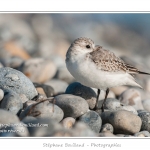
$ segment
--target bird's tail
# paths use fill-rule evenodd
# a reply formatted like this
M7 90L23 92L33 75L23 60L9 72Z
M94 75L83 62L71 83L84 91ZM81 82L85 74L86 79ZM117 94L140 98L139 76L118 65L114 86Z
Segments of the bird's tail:
M150 73L149 73L138 71L139 74L143 74L150 75Z

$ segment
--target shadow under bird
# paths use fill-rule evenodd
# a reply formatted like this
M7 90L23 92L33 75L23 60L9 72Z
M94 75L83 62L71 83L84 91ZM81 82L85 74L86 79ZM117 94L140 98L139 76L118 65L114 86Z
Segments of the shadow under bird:
M107 98L109 92L109 88L117 86L125 85L136 86L140 88L142 88L135 80L133 76L133 74L145 74L150 75L149 73L144 72L140 71L136 68L128 64L127 64L113 53L108 50L103 49L103 47L98 45L95 45L93 41L89 38L82 37L77 39L71 44L71 45L68 50L66 56L66 64L67 68L74 78L81 83L86 86L96 88L98 89L97 94L96 104L94 110L96 110L100 93L100 89L106 91L105 98L102 105L102 110L104 113L104 105Z

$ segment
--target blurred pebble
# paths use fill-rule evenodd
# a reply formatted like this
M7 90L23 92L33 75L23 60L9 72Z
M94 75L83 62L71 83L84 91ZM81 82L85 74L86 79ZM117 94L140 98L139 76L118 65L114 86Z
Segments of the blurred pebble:
M36 88L36 89L39 94L46 96L45 92L44 92L43 88L39 87Z
M88 125L82 122L78 121L79 122L75 123L75 125L73 129L73 136L78 137L94 137L99 135L97 134L93 131L91 129Z
M112 134L114 131L114 129L112 125L108 123L107 123L103 125L102 124L101 132L110 131Z
M107 130L106 131L100 132L99 137L116 137L116 135L114 135L111 131Z
M91 129L93 131L97 133L99 133L101 128L102 122L101 118L98 114L97 112L93 111L89 111L87 112L83 115L79 117L79 121L83 122L88 125Z
M36 101L30 100L26 101L23 105L23 108L25 108L31 105L36 103Z
M54 95L61 94L65 93L65 91L68 86L69 85L65 82L61 80L55 79L53 79L49 81L44 84L51 86L54 90Z
M119 87L115 87L111 88L111 91L117 96L118 96L126 90L129 88L126 86L117 86Z
M0 124L5 124L14 123L18 123L19 122L19 118L14 114L3 109L0 109ZM6 120L6 118L7 118L7 119Z
M25 94L25 96L29 99L30 99L34 98L37 94L37 92L32 82L22 73L21 72L14 69L7 67L3 67L5 68L0 68L0 87L4 92L7 91L11 91L15 92L19 94Z
M119 98L120 102L126 105L130 105L134 107L136 110L141 109L143 109L143 106L141 100L140 92L137 90L133 88L131 88L127 90L122 93Z
M65 117L67 118L64 118L61 122L64 128L68 129L72 128L75 123L76 120L74 118L70 117Z
M56 75L55 78L62 80L68 83L68 84L73 82L74 81L75 81L74 77L70 74L66 67L61 67L60 69L59 67Z
M35 120L37 120L37 118L32 116L27 116L21 120L24 124L30 123L31 122Z
M4 67L2 63L0 61L0 68Z
M147 131L140 131L142 132L135 133L134 136L139 137L150 137L150 133Z
M45 60L41 58L31 58L33 59L26 60L19 68L20 71L24 73L27 77L29 77L32 82L44 83L45 82L52 78L55 74L57 69L55 65L49 60Z
M137 115L141 118L142 122L141 130L145 130L149 132L150 132L150 112L142 112Z
M55 120L56 122L60 122L63 118L64 114L61 108L60 108L56 105L54 105L50 103L47 101L43 102L42 102L38 104L38 103L30 105L27 107L26 108L20 115L20 119L22 119L27 116L32 116L38 118L51 118ZM32 106L33 106L34 106L33 108ZM32 108L31 110L31 106Z
M142 101L143 106L146 111L150 112L150 99L146 99Z
M0 108L2 108L6 110L12 112L10 113L18 114L23 107L23 105L22 101L20 97L17 93L11 92L7 93L6 93L0 105Z
M132 113L128 111L123 110L119 110L117 111L107 112L103 112L101 115L102 121L103 119L103 124L108 123L110 123L114 128L114 133L117 133L122 134L120 133L127 134L134 134L140 131L142 122L139 116L135 115Z
M34 85L36 88L39 87L43 88L44 91L47 97L50 97L54 95L54 90L51 86L44 84L34 83Z
M4 93L2 89L0 89L0 101L3 99L4 95Z
M77 82L73 82L75 83L71 83L67 88L65 92L65 94L71 94L82 97L83 98L88 102L90 109L93 109L95 107L96 101L96 92L95 94L94 90L89 87L87 87Z
M81 97L68 94L62 94L64 95L59 95L54 98L55 100L55 104L57 105L63 110L64 114L64 118L69 117L77 118L78 117L86 113L89 109L88 103L82 98Z

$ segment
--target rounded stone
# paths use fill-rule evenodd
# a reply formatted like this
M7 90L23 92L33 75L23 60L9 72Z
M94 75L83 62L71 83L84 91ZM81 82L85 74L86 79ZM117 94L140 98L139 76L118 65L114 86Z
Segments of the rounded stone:
M95 107L96 101L96 94L92 88L88 87L85 86L77 82L73 82L75 83L71 83L67 88L65 92L65 94L71 94L82 97L83 98L88 102L90 109L93 109Z
M60 122L63 118L64 114L61 108L60 109L57 105L53 105L53 104L46 101L45 102L37 103L30 105L27 107L26 108L20 115L20 119L22 119L26 117L27 116L32 116L38 118L51 118L55 120L56 122Z
M101 117L98 115L99 114L94 111L88 111L88 112L81 116L79 118L80 121L83 122L89 126L94 132L99 133L101 128L102 122Z
M20 94L19 97L20 97L23 104L29 100L26 96L25 94Z
M75 123L76 120L74 118L70 117L65 117L67 118L64 118L61 122L64 128L68 129L72 128Z
M103 124L108 123L110 123L114 128L114 133L121 134L134 134L140 131L142 123L142 122L139 116L136 115L131 112L123 110L117 110L119 111L115 111L103 112L101 115L101 117L103 121Z
M2 89L0 89L0 101L3 99L4 95L4 93Z
M150 133L147 131L140 131L142 132L135 133L134 136L139 137L150 137Z
M49 81L44 84L51 86L54 90L54 95L62 94L66 92L65 91L68 86L68 84L64 81L56 79L53 79Z
M21 72L14 69L7 67L3 67L5 68L0 68L0 87L4 92L6 91L15 92L19 94L23 94L26 95L27 98L30 99L34 98L38 94L32 82L22 73Z
M14 114L3 109L0 109L0 125L3 124L15 123L19 122L19 118Z
M54 90L51 86L44 84L34 83L34 85L36 88L39 87L43 88L44 91L47 97L50 97L54 95Z
M110 131L109 130L107 131L100 132L99 137L116 137L116 135L115 135Z
M142 122L141 130L145 130L149 132L150 132L150 112L142 112L137 115L141 118Z
M110 131L112 134L114 131L114 129L112 125L108 123L107 123L103 125L102 124L101 132Z
M20 66L19 70L22 72L33 82L43 83L47 81L53 77L54 77L55 74L57 69L55 65L49 60L45 60L41 58L34 58L27 60Z
M22 101L20 97L17 93L11 92L7 93L6 93L0 105L0 108L4 109L11 112L11 113L18 114L23 107L23 105Z
M142 101L143 106L146 111L150 112L150 99L146 99Z
M86 113L89 109L88 103L82 98L81 97L68 94L62 94L64 95L59 95L54 98L55 100L55 104L57 105L63 110L64 114L64 118L69 117L77 118L78 117Z
M122 93L128 89L128 87L126 86L119 86L111 88L111 90L116 96L120 96L121 94Z
M140 92L134 88L131 88L127 90L122 93L119 98L120 102L126 105L130 105L134 107L136 110L141 109L143 109L143 106L141 100Z

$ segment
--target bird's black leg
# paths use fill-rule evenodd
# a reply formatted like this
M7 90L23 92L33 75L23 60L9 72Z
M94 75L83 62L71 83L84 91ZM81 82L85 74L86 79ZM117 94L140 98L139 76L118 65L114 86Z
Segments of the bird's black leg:
M107 88L104 101L103 101L101 109L102 109L102 112L104 112L104 105L106 100L109 93L109 88Z
M95 111L97 108L99 97L100 93L100 89L98 89L97 92L96 104L94 108Z

